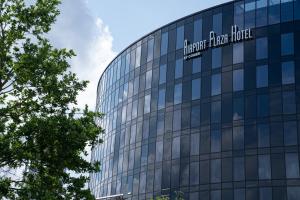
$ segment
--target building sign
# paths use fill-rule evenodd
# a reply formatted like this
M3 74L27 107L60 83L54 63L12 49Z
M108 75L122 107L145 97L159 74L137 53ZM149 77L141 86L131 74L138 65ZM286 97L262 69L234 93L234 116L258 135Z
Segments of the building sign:
M187 40L184 40L184 60L188 60L197 57L201 56L203 51L207 50L210 48L215 48L233 43L241 42L247 40L253 39L252 31L251 28L240 30L239 30L237 25L233 25L231 29L231 35L228 34L218 35L213 31L210 32L209 36L209 40L204 40L191 43Z

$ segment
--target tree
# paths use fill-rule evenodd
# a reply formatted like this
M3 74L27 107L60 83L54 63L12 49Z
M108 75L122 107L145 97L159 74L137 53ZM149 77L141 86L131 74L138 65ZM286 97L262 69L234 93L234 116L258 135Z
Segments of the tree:
M89 178L85 175L74 176L72 172L80 174L99 171L99 162L91 163L82 158L82 155L87 155L86 146L91 146L102 142L98 135L104 131L95 122L95 118L102 116L98 113L89 111L87 107L82 111L76 108L76 98L79 92L84 90L88 82L79 80L74 73L69 72L70 66L68 62L75 55L72 50L53 48L46 36L59 13L58 7L60 0L32 0L29 5L23 0L0 0L0 168L8 167L12 169L25 168L19 181L4 176L0 178L0 198L21 199L94 199L89 190L84 187Z

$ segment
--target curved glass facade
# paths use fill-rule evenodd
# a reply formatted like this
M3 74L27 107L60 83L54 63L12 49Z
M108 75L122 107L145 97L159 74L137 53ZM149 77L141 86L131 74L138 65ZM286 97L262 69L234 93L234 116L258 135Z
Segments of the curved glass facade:
M182 192L185 199L222 200L232 199L237 200L280 200L284 199L293 200L300 199L299 145L300 139L300 0L246 0L231 2L202 11L173 22L153 32L134 43L113 60L102 75L98 86L97 111L105 113L104 118L96 120L106 131L103 137L104 143L93 147L91 161L101 161L101 172L92 174L89 186L96 197L103 197L122 193L125 199L148 199L160 195L174 196L176 191ZM196 42L209 39L211 30L218 35L230 33L235 24L242 30L250 28L253 39L221 45L216 48L207 48L200 57L184 60L184 41Z

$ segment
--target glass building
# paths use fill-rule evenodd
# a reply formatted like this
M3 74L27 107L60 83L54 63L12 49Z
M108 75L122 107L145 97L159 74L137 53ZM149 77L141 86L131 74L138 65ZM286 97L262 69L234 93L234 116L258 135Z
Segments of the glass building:
M185 199L218 200L300 200L299 150L300 136L300 0L245 0L231 2L192 14L160 28L138 40L118 55L109 65L100 79L97 91L97 111L105 113L105 117L96 121L106 130L103 136L103 144L96 145L92 150L92 162L101 161L101 172L90 175L89 187L96 197L121 196L126 199L150 199L155 196L167 195L174 199L175 192L182 192ZM208 47L200 52L200 56L188 59L184 58L185 41L192 45L205 40L207 47L212 30L215 36L228 34L229 38L227 43L213 47ZM231 42L232 28L235 24L241 30L250 30L252 37L238 42Z

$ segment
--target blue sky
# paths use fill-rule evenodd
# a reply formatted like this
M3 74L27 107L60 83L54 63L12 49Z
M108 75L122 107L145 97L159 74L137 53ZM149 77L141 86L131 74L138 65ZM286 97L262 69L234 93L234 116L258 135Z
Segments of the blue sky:
M113 44L113 51L119 52L144 35L168 23L185 16L221 3L229 2L229 0L87 0L87 5L93 15L102 19L104 23L108 26L114 39Z

